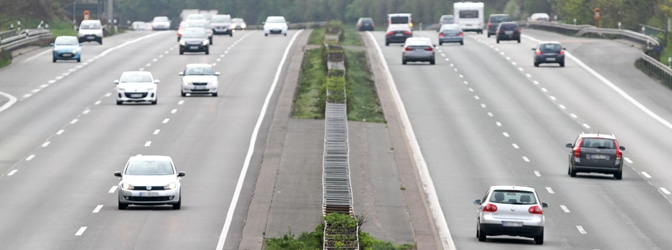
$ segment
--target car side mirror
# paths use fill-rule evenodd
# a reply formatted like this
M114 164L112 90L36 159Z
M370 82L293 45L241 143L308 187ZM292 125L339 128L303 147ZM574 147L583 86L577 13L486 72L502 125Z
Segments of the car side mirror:
M179 76L184 76L184 72L179 72Z
M186 176L186 173L182 171L179 171L177 177L182 177Z
M158 80L154 80L154 84L158 84L161 82Z
M541 203L542 207L543 208L547 208L548 206L548 204L544 202Z
M214 72L216 73L213 75L218 76L220 75L220 72Z
M479 199L475 199L477 200L474 200L473 204L478 205L482 204L481 203L481 200Z
M120 171L116 171L115 173L114 171L114 176L118 177L122 177L122 175Z
M625 150L625 147L623 146L619 146L620 151L621 150Z
M119 84L119 80L114 80L114 84Z
M563 50L566 50L566 48L563 48Z
M533 51L536 51L536 48L532 48Z
M568 148L573 148L574 147L572 143L567 143L565 146Z

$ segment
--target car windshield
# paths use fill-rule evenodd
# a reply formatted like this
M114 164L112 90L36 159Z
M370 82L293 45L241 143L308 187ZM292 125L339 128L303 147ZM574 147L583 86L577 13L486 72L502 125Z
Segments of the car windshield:
M149 74L129 73L124 73L120 78L119 82L122 83L134 82L141 83L152 83L152 78Z
M506 204L536 204L537 202L535 196L533 192L516 190L495 190L491 196L489 202L499 203Z
M407 40L407 46L431 46L431 41L424 39L414 39L410 40Z
M562 48L563 47L559 45L561 44L553 43L547 43L539 45L539 49L544 52L556 52L561 50Z
M393 24L408 24L409 22L409 17L407 16L391 16L390 19L390 23Z
M286 22L284 18L282 17L268 17L266 23L284 23Z
M477 10L462 10L460 11L459 12L459 18L478 18L479 14L479 11Z
M185 75L213 75L213 71L212 67L200 66L194 66L190 67L187 67L185 71Z
M129 162L125 172L126 175L170 175L174 174L174 169L169 161L152 161L138 160Z
M75 37L57 37L55 40L54 44L57 45L78 45L79 43L77 38Z
M190 22L186 24L186 27L190 28L194 27L199 28L209 28L207 23L205 22Z
M581 146L585 148L592 148L609 149L613 149L615 148L614 141L610 139L598 138L585 138L582 140L582 144Z
M491 22L500 22L509 21L509 16L503 16L499 15L501 16L492 16L490 19Z
M99 23L95 22L82 22L80 26L81 29L100 29L101 27L101 25Z
M186 20L206 20L206 17L204 15L198 14L191 14L187 16Z
M222 23L231 22L231 20L229 16L213 16L211 20L212 23Z
M447 25L442 25L441 28L443 31L455 31L459 30L459 25L457 24L445 24Z
M205 39L207 36L205 29L201 28L191 28L186 30L185 30L182 36L184 38L201 38Z

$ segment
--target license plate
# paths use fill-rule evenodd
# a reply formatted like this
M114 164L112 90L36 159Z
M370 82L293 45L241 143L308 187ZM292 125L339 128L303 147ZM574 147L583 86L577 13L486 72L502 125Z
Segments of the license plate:
M130 97L135 98L141 98L142 96L142 94L131 94Z
M600 160L607 160L608 158L608 156L603 154L589 154L588 157L589 159Z
M502 221L502 226L505 227L521 227L523 226L523 222L515 221Z
M66 57L70 57L73 55L70 53L65 53L63 54L62 55L62 56Z
M89 40L93 40L95 38L90 36L86 38Z
M557 59L555 58L546 58L546 61L554 61Z
M513 31L505 31L505 34L508 35L512 35L513 33Z
M194 89L205 89L208 87L206 86L194 86Z
M399 37L403 36L403 34L395 34L395 36Z
M158 193L154 192L140 192L139 196L144 197L151 197L158 196Z
M470 26L469 27L473 25L471 24L466 24L466 26Z
M190 49L194 50L198 49L198 46L191 46Z

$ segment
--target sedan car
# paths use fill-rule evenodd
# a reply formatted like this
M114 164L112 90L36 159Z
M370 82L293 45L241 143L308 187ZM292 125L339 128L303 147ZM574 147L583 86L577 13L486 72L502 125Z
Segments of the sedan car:
M460 45L463 45L464 36L463 32L459 26L459 24L445 24L443 25L442 25L439 31L439 45L442 45L444 43L460 43Z
M245 30L247 26L246 27L246 23L243 18L233 18L232 21L233 24L232 25L234 30Z
M183 25L185 25L185 29L194 28L202 28L206 31L210 46L211 45L213 44L213 33L214 33L208 21L200 21L196 20L198 21L188 21Z
M55 62L58 60L75 60L80 63L81 59L81 45L79 42L77 37L73 36L58 36L52 44L53 48L52 57L52 61Z
M435 52L434 48L436 45L432 44L431 39L424 37L411 37L406 40L403 46L402 55L402 64L407 64L407 62L425 61L431 64L435 64Z
M622 179L623 163L623 152L626 148L620 145L614 135L610 135L597 133L581 133L576 139L574 143L567 143L566 147L572 149L569 153L569 160L568 175L575 178L577 173L582 172L613 174L614 178L618 180Z
M477 212L477 221L476 236L479 241L486 241L487 236L497 236L501 235L529 237L534 239L535 243L541 245L544 241L544 232L545 218L543 212L543 208L549 207L547 203L541 202L534 188L519 186L491 186L482 198L474 201L474 205L479 205Z
M188 94L210 94L213 96L217 96L218 81L217 77L221 74L218 72L214 72L213 68L211 64L188 64L183 71L178 74L182 77L182 82L181 95L185 96Z
M391 43L405 43L407 38L413 37L412 36L412 27L407 24L390 24L387 29L386 32L385 43L387 47Z
M158 155L138 155L129 158L123 171L114 172L114 176L120 177L120 181L118 187L118 209L125 209L130 205L172 205L173 209L181 209L181 188L180 179L186 175L183 171L177 172L171 157Z
M159 80L154 79L151 73L146 71L129 71L123 72L119 80L113 81L117 86L117 93L116 104L120 105L126 102L148 102L154 105L157 104L158 99L157 96L157 91Z
M179 53L181 56L185 52L203 52L207 55L209 52L210 39L208 37L207 31L202 28L188 28L183 31L182 36L179 42Z
M519 44L521 41L521 30L519 25L515 22L501 22L498 27L495 36L496 34L496 42L498 43L502 40L516 40Z
M285 36L287 35L288 27L286 19L282 16L268 16L265 22L263 22L264 35L267 36L270 34L281 34Z
M535 51L534 58L534 66L537 67L541 64L546 63L559 63L560 67L564 67L565 63L565 52L566 48L563 48L559 42L551 41L542 41L534 48L531 49Z

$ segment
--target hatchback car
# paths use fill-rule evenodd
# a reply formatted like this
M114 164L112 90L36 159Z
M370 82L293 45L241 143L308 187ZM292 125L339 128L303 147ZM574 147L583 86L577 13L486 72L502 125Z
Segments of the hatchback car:
M372 18L370 17L361 17L363 18L359 18L356 25L358 31L374 31L375 27L375 24Z
M53 48L52 55L52 61L55 62L58 60L75 60L80 63L81 59L81 45L78 40L76 36L58 36L52 44Z
M463 32L460 27L459 24L445 24L443 25L442 25L439 31L439 45L442 45L444 43L460 43L460 45L463 45L464 36Z
M185 25L185 29L194 28L201 28L205 30L206 31L210 46L211 45L213 44L213 31L211 27L210 28L210 23L206 21L200 21L196 20L198 21L188 21L183 25Z
M498 27L496 33L496 42L498 43L502 40L516 40L519 44L521 40L521 30L519 25L515 22L503 22L498 25Z
M391 43L405 43L407 38L413 37L412 36L412 31L411 27L407 24L391 24L393 25L388 25L387 32L386 30L385 44L387 47Z
M267 36L270 34L281 34L285 36L286 36L288 31L288 27L286 19L282 16L268 16L266 20L263 24L264 35Z
M565 63L565 52L566 48L563 48L559 42L551 41L542 41L534 48L531 49L535 51L534 58L534 66L537 67L541 64L546 63L559 63L560 67L564 67Z
M78 31L78 35L77 35L79 42L91 42L95 41L102 45L103 41L103 27L100 20L83 20L80 24Z
M232 21L233 24L232 25L234 30L245 30L247 26L246 27L246 23L243 18L233 18Z
M219 72L214 72L213 68L211 64L188 64L183 71L178 74L182 76L182 80L181 95L185 96L188 94L210 94L213 96L218 96L218 79L217 79L220 74Z
M202 28L187 28L182 32L182 36L179 42L179 53L181 56L185 52L204 52L207 56L209 53L210 40L209 38L206 29Z
M618 180L622 179L623 163L623 152L626 148L620 145L614 135L610 135L597 133L581 133L573 143L567 143L566 147L571 149L569 155L568 175L575 178L577 173L581 172L598 173L613 174L614 178Z
M501 22L506 22L510 21L510 16L507 14L491 14L488 21L487 26L487 37L489 37L492 35L496 34L497 30L498 27Z
M128 72L123 72L120 78L114 82L117 86L117 93L116 104L120 105L126 102L148 102L154 105L157 104L158 99L157 96L157 91L159 80L154 79L151 73L146 71L126 71Z
M519 186L491 186L482 198L474 201L474 205L479 205L477 212L477 221L476 236L479 241L486 241L487 236L497 236L501 235L514 236L529 237L534 239L535 243L541 245L544 241L544 234L545 218L543 212L543 208L549 207L547 203L541 202L534 188Z
M125 166L123 171L114 172L114 176L121 178L118 187L118 209L125 209L130 205L172 205L173 209L181 209L181 188L180 179L186 175L185 172L177 172L172 159L170 156L152 155L139 155L130 157Z
M211 19L210 26L213 32L213 34L223 34L231 36L233 35L233 24L230 15L214 15Z
M166 16L157 16L155 17L154 17L151 24L152 30L169 30L171 25L171 23L170 19Z
M402 64L407 64L407 62L418 62L416 61L424 62L428 62L433 65L435 62L435 52L434 47L437 45L433 45L430 39L425 37L411 37L406 40L403 46L402 55Z

